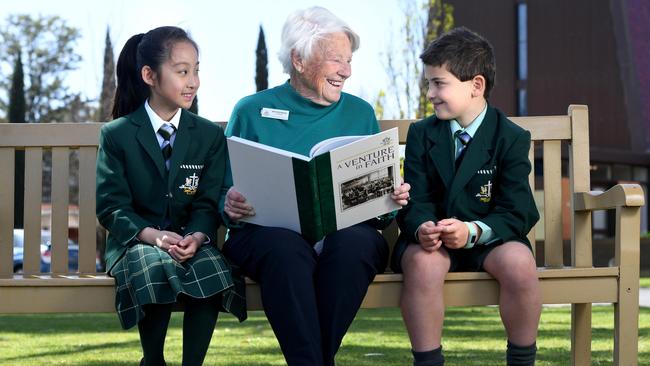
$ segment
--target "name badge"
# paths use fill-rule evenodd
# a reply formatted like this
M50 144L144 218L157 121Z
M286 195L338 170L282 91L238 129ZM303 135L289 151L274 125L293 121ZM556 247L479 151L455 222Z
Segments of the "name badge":
M289 112L288 110L284 110L268 108L262 108L261 112L261 116L265 118L268 118L284 120L288 120L289 116Z

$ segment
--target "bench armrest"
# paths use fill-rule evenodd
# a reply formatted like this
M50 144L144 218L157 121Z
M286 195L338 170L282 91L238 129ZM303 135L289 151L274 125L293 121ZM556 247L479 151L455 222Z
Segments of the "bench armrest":
M603 192L596 191L588 192L577 192L574 196L574 211L587 211L611 209L621 207L639 207L645 204L644 194L640 185L636 184L618 184Z

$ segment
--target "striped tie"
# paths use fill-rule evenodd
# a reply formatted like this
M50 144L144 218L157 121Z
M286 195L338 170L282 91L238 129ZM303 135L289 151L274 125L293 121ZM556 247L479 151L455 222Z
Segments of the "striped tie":
M176 129L173 125L169 124L164 124L159 128L158 132L161 136L163 138L163 142L161 146L162 153L167 169L169 169L170 159L172 152L172 147L170 139L176 131Z
M455 164L457 168L461 162L468 145L472 139L470 135L464 131L459 130L455 132L454 137L459 140L458 148L456 150L456 157Z

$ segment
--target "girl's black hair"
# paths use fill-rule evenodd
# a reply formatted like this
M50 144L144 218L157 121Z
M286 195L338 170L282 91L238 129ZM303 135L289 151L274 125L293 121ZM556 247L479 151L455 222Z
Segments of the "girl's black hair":
M159 74L161 65L170 57L172 47L179 42L190 42L198 52L198 46L182 28L165 26L150 30L145 34L138 34L133 36L127 41L120 54L116 65L117 83L112 114L114 119L128 114L139 108L150 95L150 88L142 81L141 70L146 65Z

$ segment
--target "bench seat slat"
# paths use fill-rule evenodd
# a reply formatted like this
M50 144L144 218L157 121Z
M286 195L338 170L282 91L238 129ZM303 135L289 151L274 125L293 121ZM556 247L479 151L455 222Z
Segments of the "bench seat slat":
M45 276L26 278L16 274L15 279L0 279L0 297L12 300L0 302L0 313L15 312L17 304L33 303L26 309L21 307L20 312L70 312L74 311L93 312L114 312L114 280L106 275L88 276ZM617 298L617 281L618 271L616 267L590 268L541 269L538 271L543 300L547 304L554 304L582 302L615 302ZM448 274L444 289L446 306L472 305L495 305L498 301L498 284L488 273L452 273ZM377 276L368 291L362 307L369 308L397 306L402 286L402 274L384 274ZM262 309L259 287L257 283L247 279L247 302L250 310L258 310ZM79 291L83 287L84 299L79 299ZM67 293L71 297L62 296L61 293ZM93 295L96 299L85 299ZM575 288L581 288L578 295Z

